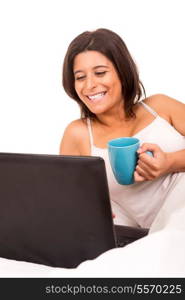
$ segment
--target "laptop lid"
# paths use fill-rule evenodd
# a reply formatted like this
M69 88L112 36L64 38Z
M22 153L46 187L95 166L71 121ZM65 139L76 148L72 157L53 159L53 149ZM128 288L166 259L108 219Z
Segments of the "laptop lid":
M115 247L115 237L104 161L101 157L79 156L68 156L37 154L5 153L0 153L0 256L11 259L26 261L43 264L56 267L73 268L77 266L83 261L94 258L106 251Z

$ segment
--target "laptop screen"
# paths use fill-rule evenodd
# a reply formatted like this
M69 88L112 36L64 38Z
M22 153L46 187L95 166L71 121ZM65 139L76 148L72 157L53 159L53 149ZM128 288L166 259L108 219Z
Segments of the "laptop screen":
M110 203L104 160L100 157L80 156L68 156L37 154L5 153L0 153L0 256L7 258L43 264L56 267L73 268L77 266L82 262L88 259L92 259L104 252L115 247L115 236Z

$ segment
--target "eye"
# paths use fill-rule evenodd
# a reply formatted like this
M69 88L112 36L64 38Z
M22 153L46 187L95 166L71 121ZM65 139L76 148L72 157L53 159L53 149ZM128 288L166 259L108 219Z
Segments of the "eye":
M82 76L78 76L74 79L78 81L80 80L83 80L85 77L85 75L80 75Z
M103 76L108 72L106 71L98 71L100 72L95 72L96 75L101 77L102 76Z

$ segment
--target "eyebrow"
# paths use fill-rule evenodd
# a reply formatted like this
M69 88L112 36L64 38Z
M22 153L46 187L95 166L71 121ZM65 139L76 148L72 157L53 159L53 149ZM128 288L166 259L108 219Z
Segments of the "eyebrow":
M101 67L108 68L108 66L104 65L98 65L92 68L95 70ZM78 70L74 72L74 75L78 73L83 72L83 70Z

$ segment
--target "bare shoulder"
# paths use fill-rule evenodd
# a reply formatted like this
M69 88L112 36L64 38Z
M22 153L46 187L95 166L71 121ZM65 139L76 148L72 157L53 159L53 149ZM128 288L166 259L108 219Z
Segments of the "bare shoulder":
M69 125L65 128L64 132L60 145L60 154L69 155L78 155L82 154L80 152L81 144L85 135L87 135L87 129L86 120L84 119L77 119L68 124Z
M170 119L172 115L176 112L178 113L181 109L184 110L185 110L185 104L182 102L166 95L164 94L157 94L150 96L145 99L144 102L150 106L152 108L160 115L166 118L166 119Z
M72 136L73 138L77 137L77 138L82 134L84 133L84 130L86 130L86 120L84 119L78 119L76 120L75 120L70 123L69 123L64 132L64 134L66 134Z
M157 107L163 105L172 105L176 104L180 103L178 104L183 104L182 102L167 95L163 94L156 94L152 95L148 97L143 101L148 104L155 105Z
M144 102L154 109L158 114L160 116L167 120L178 132L184 136L185 136L185 122L184 124L185 117L185 104L182 102L166 95L160 94L159 94L148 97Z

